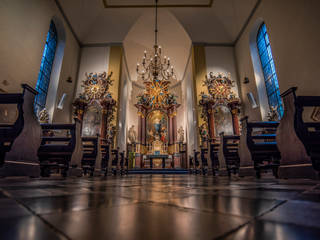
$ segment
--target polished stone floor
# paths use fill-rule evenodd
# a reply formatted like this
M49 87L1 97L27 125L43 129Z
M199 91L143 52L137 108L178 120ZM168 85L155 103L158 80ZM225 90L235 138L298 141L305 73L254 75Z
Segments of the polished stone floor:
M0 239L21 239L25 240L44 239L92 239L96 240L103 239L159 239L163 240L178 239L186 240L209 239L228 239L247 240L251 239L268 240L278 239L285 240L302 240L320 239L320 182L309 180L276 180L269 178L258 180L251 178L219 178L188 175L131 175L123 177L110 177L106 179L76 178L64 180L60 179L27 179L21 178L0 180Z

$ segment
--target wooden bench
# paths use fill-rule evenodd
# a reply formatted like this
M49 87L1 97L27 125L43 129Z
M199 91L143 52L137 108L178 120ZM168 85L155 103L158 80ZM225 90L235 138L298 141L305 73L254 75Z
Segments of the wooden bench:
M10 151L14 141L19 135L21 133L24 126L24 119L23 108L24 96L21 92L21 94L0 94L0 104L5 104L16 105L16 107L18 111L18 116L14 123L10 124L11 123L5 124L0 124L0 168L4 163L6 153Z
M119 153L118 149L112 149L111 152L111 170L112 174L116 175L117 173L118 167L119 157Z
M312 111L308 112L308 108L312 110L316 110L315 107L320 107L320 96L296 96L297 87L289 89L281 95L283 99L285 109L283 117L281 120L277 135L279 148L281 152L283 166L281 166L280 173L282 177L293 177L295 176L303 178L318 178L320 167L320 122L311 119L312 115Z
M249 122L248 117L242 118L243 135L245 136L247 147L251 155L251 159L253 160L254 164L254 169L256 172L256 177L259 178L261 177L261 171L271 169L275 177L278 178L278 170L280 163L281 155L278 149L276 139L276 132L279 122Z
M90 174L90 176L93 176L94 174L96 162L96 160L98 156L98 137L82 137L83 150L83 154L81 164L82 162L82 167L84 175Z
M204 145L208 147L207 148L203 147L200 152L201 160L202 165L201 166L203 175L204 174L211 174L215 175L219 168L218 151L220 143L211 143L210 141L206 141L208 142Z
M228 176L231 176L231 173L235 174L239 172L240 163L240 159L238 151L239 146L240 136L234 135L226 135L225 136L223 132L220 134L220 138L221 146L220 146L223 157L228 174Z
M73 152L74 152L76 144L76 124L41 124L41 127L44 134L41 138L41 144L38 150L38 158L40 163L41 175L43 177L49 177L53 169L60 171L63 177L66 177ZM46 134L49 132L53 132L56 131L62 131L66 132L64 136L56 136L53 134Z
M219 169L219 163L218 154L220 143L219 144L216 140L214 143L210 143L209 146L209 150L210 154L209 156L211 160L210 163L211 161L212 172L215 177L216 173Z

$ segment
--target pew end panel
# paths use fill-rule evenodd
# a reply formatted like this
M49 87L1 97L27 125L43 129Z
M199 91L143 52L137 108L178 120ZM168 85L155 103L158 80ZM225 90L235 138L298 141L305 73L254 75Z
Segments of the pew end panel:
M40 145L40 135L41 129L38 121L35 115L33 105L34 107L34 99L38 92L26 84L22 84L23 92L22 94L0 94L0 104L4 104L17 105L18 115L16 121L12 124L0 124L0 156L1 154L0 162L4 163L3 167L0 171L0 176L23 176L38 177L40 174L40 168L39 163L37 160L37 151ZM8 153L4 155L3 150ZM7 149L3 149L3 146Z
M74 152L76 144L76 124L41 124L43 134L41 138L41 144L38 150L38 158L40 163L41 173L41 177L49 177L54 169L55 170L61 173L63 177L67 177L72 155Z
M239 171L240 163L240 159L238 151L239 147L240 136L234 135L226 135L225 136L223 132L220 135L221 139L220 141L221 143L220 150L224 160L225 160L225 164L227 172L228 172L228 176L231 176L232 173L236 175Z
M289 89L280 96L283 98L285 112L283 118L281 119L277 134L277 139L280 151L281 151L283 165L280 168L280 176L284 178L310 178L315 179L319 178L320 164L320 122L312 122L309 120L304 121L303 116L305 108L314 107L320 107L320 96L296 96L297 87L294 87Z
M271 169L274 176L278 179L278 169L280 165L281 154L277 146L276 137L276 132L279 122L249 122L247 117L243 119L246 130L246 143L252 158L254 165L254 169L256 172L256 177L259 178L261 177L261 172L266 170Z

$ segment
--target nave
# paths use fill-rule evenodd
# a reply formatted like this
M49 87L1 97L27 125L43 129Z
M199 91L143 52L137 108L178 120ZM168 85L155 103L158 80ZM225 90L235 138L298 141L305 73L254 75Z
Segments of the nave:
M264 240L275 239L318 239L320 231L320 215L319 182L308 180L276 180L270 176L260 180L248 177L244 178L208 177L189 175L131 175L124 177L93 178L43 179L28 179L20 178L0 181L0 239L74 239L78 240L85 239L162 239L220 239L235 240L258 239Z

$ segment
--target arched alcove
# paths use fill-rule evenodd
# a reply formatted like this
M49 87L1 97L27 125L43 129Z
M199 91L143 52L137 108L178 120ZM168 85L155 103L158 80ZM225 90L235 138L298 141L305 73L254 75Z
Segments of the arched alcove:
M128 76L122 79L122 89L126 91L121 94L121 102L125 101L126 105L121 103L121 109L126 111L120 115L120 119L119 127L121 124L123 133L119 132L119 136L127 136L124 132L128 130L132 125L136 126L136 131L138 126L137 117L137 110L134 106L136 102L136 96L144 90L144 86L142 80L138 78L136 71L137 63L142 61L143 54L145 50L149 53L153 53L154 39L154 30L155 18L154 9L150 9L145 11L132 26L124 40L123 44L124 48L124 59L123 76ZM186 89L180 83L184 78L189 61L192 42L189 36L183 27L173 14L167 10L163 9L159 9L158 16L158 43L162 48L162 55L170 58L175 70L176 79L171 82L170 91L178 96L178 101L181 105L178 111L177 117L178 127L182 126L186 130L187 121L184 112L188 110L185 103L187 96L192 97L184 92ZM190 107L189 111L192 111L192 107Z
M55 25L57 32L58 39L56 51L50 78L50 82L48 92L46 104L46 108L49 114L49 121L52 122L53 117L56 104L57 92L59 83L61 68L63 60L65 44L66 40L66 35L64 25L62 21L59 17L55 16L52 19Z

